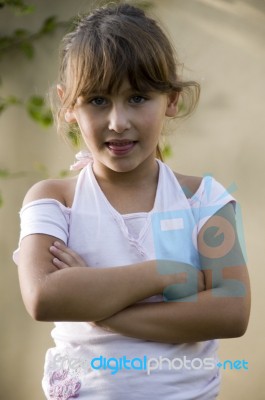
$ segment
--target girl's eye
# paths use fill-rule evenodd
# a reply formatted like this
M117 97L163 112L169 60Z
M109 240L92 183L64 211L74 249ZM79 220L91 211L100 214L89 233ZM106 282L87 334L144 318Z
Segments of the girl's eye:
M106 99L102 97L96 97L98 98L94 98L90 100L90 103L97 106L101 106L106 104Z
M132 97L131 98L132 102L136 104L140 104L147 100L146 98L140 95L136 95Z

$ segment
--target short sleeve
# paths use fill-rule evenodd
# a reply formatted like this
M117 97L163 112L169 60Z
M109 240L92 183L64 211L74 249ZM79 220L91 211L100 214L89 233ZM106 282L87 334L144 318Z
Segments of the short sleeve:
M25 237L32 234L45 234L50 235L62 240L66 244L68 241L69 223L71 210L55 199L41 199L29 203L22 208L20 212L20 226L21 228L18 249L13 254L13 259L16 264L18 264L19 258L19 251L21 240Z
M199 232L202 227L208 220L211 217L219 211L223 207L227 204L231 202L236 210L236 200L223 185L218 182L211 176L205 176L203 179L200 187L193 197L190 199L190 203L197 225L197 232Z

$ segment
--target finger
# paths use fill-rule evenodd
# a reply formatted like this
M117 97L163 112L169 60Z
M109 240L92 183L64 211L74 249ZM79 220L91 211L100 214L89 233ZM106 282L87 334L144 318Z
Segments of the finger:
M80 255L70 248L68 247L64 244L56 241L54 244L56 248L57 248L63 251L71 256L75 262L76 266L83 267L87 267L87 265L86 263Z
M50 249L51 254L53 255L58 259L70 267L75 265L76 263L76 261L73 256L69 254L70 253L63 250L61 250L54 246L51 246Z
M57 257L71 266L87 267L86 263L79 254L74 251L70 248L68 247L64 244L57 241L56 240L51 248L51 253Z
M59 248L55 246L51 246L50 249L51 254L53 255L68 266L69 267L87 267L87 266L84 260L76 253L72 250L68 248L65 246L59 246L63 249L59 249Z
M57 252L56 252L54 248L53 250L54 254L59 255L64 254L68 254L72 259L75 264L79 266L86 266L86 264L82 258L74 251L70 248L68 247L64 244L56 241L53 245L56 249L60 250L63 253ZM71 259L69 258L68 260L66 257L65 261L70 261Z
M61 261L57 258L53 258L53 260L52 261L55 267L60 270L61 269L70 268L70 266Z
M87 267L87 266L86 262L82 259L82 257L77 254L75 254L75 258L76 262L79 267Z
M63 243L56 241L53 243L53 247L54 246L58 249L68 254L74 258L77 258L78 256L78 254L72 250L72 249L68 247Z

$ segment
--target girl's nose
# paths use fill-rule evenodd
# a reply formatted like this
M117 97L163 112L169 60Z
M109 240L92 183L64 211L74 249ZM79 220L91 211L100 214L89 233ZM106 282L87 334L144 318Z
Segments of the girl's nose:
M128 113L124 107L120 106L115 106L113 105L109 115L109 130L115 131L117 133L122 133L126 130L130 129L131 126Z

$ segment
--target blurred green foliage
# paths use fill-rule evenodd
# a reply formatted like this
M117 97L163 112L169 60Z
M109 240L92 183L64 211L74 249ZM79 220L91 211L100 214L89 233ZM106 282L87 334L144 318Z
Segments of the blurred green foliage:
M19 28L15 29L11 35L6 35L2 34L0 37L0 61L5 58L12 57L12 52L20 52L29 60L33 60L35 55L35 44L41 39L46 36L54 34L59 28L69 29L72 23L72 19L65 21L58 21L58 16L50 16L44 20L40 28L35 33L28 30ZM27 112L30 118L44 127L50 127L53 123L52 113L45 103L45 98L40 95L31 96L25 101L13 95L5 97L0 96L0 114L9 107L15 105L23 106ZM0 11L6 6L12 7L18 15L22 17L26 14L34 12L35 8L34 6L26 5L22 0L6 0L4 1L0 1ZM0 82L4 78L0 77Z
M2 31L0 37L0 61L8 59L12 60L14 52L19 53L31 62L34 62L35 52L35 47L40 39L53 35L58 29L69 30L73 22L73 18L66 21L59 21L57 16L52 15L45 19L38 30L34 32L18 27L10 34L6 34ZM52 126L53 122L53 116L50 108L46 103L45 97L41 94L35 95L30 95L26 100L20 98L13 93L4 97L0 94L0 115L10 107L15 106L21 107L26 111L29 118L44 128ZM18 25L23 16L34 13L37 8L33 5L27 4L22 0L0 0L0 14L3 9L9 8L12 13L17 17ZM19 172L13 173L5 168L0 168L0 179L5 179L18 178L27 175L27 172ZM34 168L42 177L49 177L47 167L38 165ZM0 191L0 208L3 204L3 196ZM61 171L58 176L67 176L66 171ZM0 76L0 84L4 81L4 76Z
M0 8L9 7L11 7L16 13L17 14L27 14L32 13L35 9L36 8L32 5L28 5L26 4L21 0L3 0L1 1L0 2Z
M41 124L42 126L47 127L51 126L53 123L53 118L51 110L46 106L44 98L40 96L31 96L27 102L26 105L29 116L35 121Z
M74 17L66 21L59 21L57 16L53 15L45 19L42 23L39 29L35 32L17 27L12 33L7 35L1 31L0 38L0 62L4 59L12 58L13 51L20 53L31 62L34 62L35 52L35 47L40 39L50 36L62 28L64 32L69 31L73 28ZM25 100L18 97L13 93L5 97L0 95L0 115L10 107L15 106L21 107L26 111L29 118L44 128L52 126L53 122L53 118L51 110L47 104L44 96L40 94L36 95L31 95ZM30 4L26 4L23 0L0 0L0 14L3 9L9 8L18 17L18 23L23 16L30 14L34 14L36 7ZM0 169L0 179L8 179L24 176L28 173L22 172L12 173L4 168ZM68 137L71 143L74 147L78 147L79 143L79 136L75 129L68 131ZM153 6L152 1L139 0L133 2L133 4L146 10ZM44 177L49 177L48 168L44 165L40 164L34 169ZM171 146L165 145L163 152L163 157L168 158L171 154ZM59 176L63 177L68 175L68 171L63 170L59 172ZM3 204L3 198L0 190L0 208ZM111 3L124 3L124 0L115 0ZM109 3L109 0L104 0L100 3L103 5ZM3 81L4 77L0 75L0 86Z

